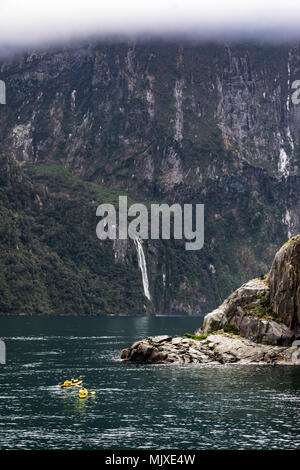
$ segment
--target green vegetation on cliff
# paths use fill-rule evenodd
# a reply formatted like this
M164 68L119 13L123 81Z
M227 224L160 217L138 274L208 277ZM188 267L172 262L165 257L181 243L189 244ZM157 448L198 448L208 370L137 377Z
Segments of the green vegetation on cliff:
M18 168L13 171L10 164L10 185L0 185L0 313L9 313L88 314L135 314L144 312L144 305L148 302L144 297L137 266L136 253L132 252L132 262L125 264L115 261L112 242L100 242L96 236L95 229L97 220L95 214L97 205L103 200L114 202L117 194L105 188L84 182L61 168L42 166L28 169L23 175Z
M269 297L264 294L257 295L257 301L247 305L243 306L243 309L246 315L250 316L255 317L261 320L265 320L269 321L272 320L280 322L278 316L273 310Z

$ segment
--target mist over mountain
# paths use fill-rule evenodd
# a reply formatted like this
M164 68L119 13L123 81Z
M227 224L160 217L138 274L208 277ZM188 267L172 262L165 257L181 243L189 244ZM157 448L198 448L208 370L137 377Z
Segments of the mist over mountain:
M64 43L71 40L83 40L94 36L102 40L107 37L124 36L131 39L150 37L154 39L171 38L221 41L246 40L290 41L299 38L300 5L295 1L275 2L271 0L259 1L215 0L209 3L193 0L182 2L178 0L154 0L150 3L133 0L112 0L108 3L95 0L87 0L83 2L76 0L57 0L38 2L34 0L2 0L0 7L0 44L7 46L44 46L48 43Z

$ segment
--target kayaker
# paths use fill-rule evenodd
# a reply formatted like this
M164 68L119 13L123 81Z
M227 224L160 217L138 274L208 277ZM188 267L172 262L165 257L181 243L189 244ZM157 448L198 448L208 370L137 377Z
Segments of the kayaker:
M80 390L79 393L79 398L86 398L88 395L88 390L84 388Z

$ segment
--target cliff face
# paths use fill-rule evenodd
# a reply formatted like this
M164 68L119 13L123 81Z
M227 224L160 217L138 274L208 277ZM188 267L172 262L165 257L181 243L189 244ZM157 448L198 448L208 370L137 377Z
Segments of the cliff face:
M300 236L298 235L290 240L280 249L276 255L269 274L267 280L270 285L270 297L273 308L283 322L291 329L300 329Z
M18 246L24 257L22 263L31 263L39 258L33 238L41 239L41 222L46 233L52 225L57 234L66 232L66 225L54 210L57 193L67 208L72 200L74 207L89 207L88 223L79 238L87 240L95 234L96 216L93 225L92 212L99 203L114 199L117 193L127 194L136 202L205 203L205 246L200 252L186 253L182 243L164 243L148 241L144 244L153 306L144 301L134 244L103 244L106 262L95 270L95 243L86 243L85 274L83 278L78 271L77 281L82 287L87 311L91 307L83 279L89 279L96 311L101 303L96 284L104 279L109 268L118 279L120 310L132 285L126 279L139 279L138 310L132 304L133 312L148 311L203 314L214 307L243 281L267 271L273 253L284 240L298 232L300 207L299 180L300 106L294 105L291 98L293 81L299 79L300 46L267 46L251 44L230 45L154 42L144 43L89 44L81 47L29 52L0 62L0 78L5 81L7 89L7 105L0 108L0 158L6 162L8 157L39 197L39 216L23 196L24 217L29 217L27 227L39 227L25 239L20 237L20 218L15 217L14 197L10 197L13 237L16 241L9 248L15 254ZM61 236L59 244L48 237L43 238L43 246L50 248L64 267L77 258L63 242L70 238ZM8 248L7 241L2 244L2 274L5 291L2 309L13 308L11 286L4 253ZM98 188L88 203L90 191L86 193L86 182ZM16 194L10 184L3 188L3 194ZM76 195L74 191L74 177L78 183ZM45 282L42 292L50 291ZM4 204L0 210L7 216ZM38 276L33 269L32 280ZM50 308L58 313L58 306Z
M268 174L278 178L299 175L300 108L291 102L292 82L298 78L300 51L299 47L268 47L249 45L231 46L154 43L144 44L101 44L72 49L46 51L33 51L1 64L1 78L6 82L8 90L8 106L1 110L1 143L19 162L59 161L82 176L117 183L131 176L131 185L148 182L150 192L154 182L158 183L161 191L166 191L183 182L193 184L207 178L216 179L243 168L243 162L268 170Z

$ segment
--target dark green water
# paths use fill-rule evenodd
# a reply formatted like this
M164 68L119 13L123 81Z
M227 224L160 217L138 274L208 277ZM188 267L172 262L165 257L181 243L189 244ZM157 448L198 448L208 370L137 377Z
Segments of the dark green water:
M141 365L125 364L120 361L120 351L138 339L151 335L168 333L173 336L195 331L201 321L196 318L145 317L55 318L0 318L0 337L5 341L7 349L7 365L0 365L0 449L266 449L299 449L300 367L241 366L235 365L211 366ZM86 388L96 391L95 398L89 397L84 401L79 400L78 391L58 389L57 382L80 374L84 376Z

